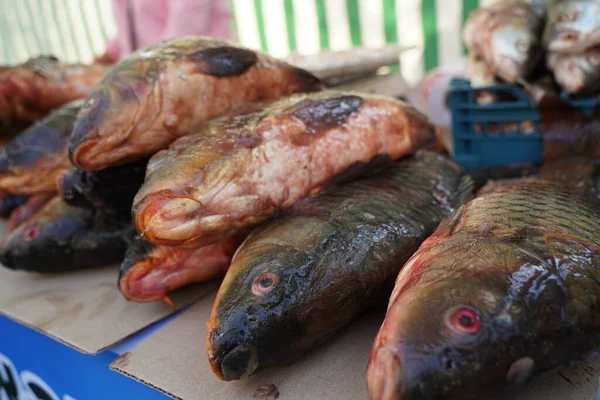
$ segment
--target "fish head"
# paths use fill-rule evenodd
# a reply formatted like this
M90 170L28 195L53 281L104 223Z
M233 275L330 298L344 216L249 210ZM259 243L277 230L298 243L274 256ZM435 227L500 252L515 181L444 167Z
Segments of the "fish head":
M57 196L48 203L28 220L22 223L7 237L0 250L0 263L9 268L21 269L28 265L35 266L43 261L46 266L51 264L57 268L64 267L67 260L72 260L73 244L73 239L83 232L89 225L91 218L91 211L70 207Z
M212 370L220 378L226 380L242 379L267 366L295 358L300 354L307 341L313 340L314 336L309 331L310 310L314 305L309 295L312 261L304 250L302 240L296 240L297 247L285 245L285 232L306 236L306 244L311 240L298 224L300 231L276 229L282 236L265 235L261 237L251 236L238 250L217 295L208 328L207 341L207 350Z
M527 76L535 66L541 56L541 45L537 35L533 32L524 24L502 24L493 31L490 40L490 45L493 50L491 53L493 60L492 64L500 77L508 82L513 83L517 82L519 79Z
M550 52L567 53L581 52L594 43L593 38L600 36L600 6L597 2L584 0L580 1L565 1L558 3L553 11L552 23L548 25L545 35L546 46Z
M563 55L554 53L548 56L548 63L552 65L557 82L570 93L577 93L584 87L586 79L586 71L582 68L577 58L581 56Z
M83 182L86 172L76 167L71 167L58 176L56 184L59 194L64 201L70 205L77 207L91 208L93 206L82 192Z
M452 277L453 273L438 273L443 268L454 268L453 261L437 259L428 261L436 264L435 273L445 278L433 278L426 284L409 284L399 291L397 286L392 297L385 320L374 342L368 368L368 385L372 399L421 399L444 398L481 398L481 392L487 390L492 386L497 389L508 387L498 383L521 383L529 378L534 362L522 348L522 333L520 324L527 323L522 306L516 302L506 305L506 280L493 274L478 275L477 270L482 264L499 261L487 258L483 250L480 260L469 260L471 266L469 275ZM423 277L402 277L402 271L399 280L403 279L417 281ZM425 261L422 256L408 261L419 263ZM497 256L499 249L495 252L491 245L488 252Z
M117 163L132 161L145 154L143 149L133 149L127 145L128 139L138 131L147 130L160 113L160 93L157 89L158 69L156 63L150 60L143 62L126 59L117 64L99 83L85 101L76 121L71 135L69 147L69 156L74 165L86 170L99 170Z

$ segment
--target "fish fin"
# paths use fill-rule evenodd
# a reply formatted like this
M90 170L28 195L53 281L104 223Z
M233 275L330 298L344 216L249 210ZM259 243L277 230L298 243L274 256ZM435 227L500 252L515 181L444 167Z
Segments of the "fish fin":
M600 246L590 242L587 240L565 234L551 233L544 236L544 242L550 249L555 256L556 253L581 254L585 254L600 253ZM568 252L563 245L572 245L574 244L579 245L579 249L574 248L571 246L567 247Z
M451 204L453 208L460 206L473 198L474 186L474 182L472 178L467 175L463 175L460 179L451 201Z
M174 312L178 310L177 309L173 301L165 294L162 299L167 305L169 305Z
M228 46L215 47L203 49L190 55L190 57L197 65L200 70L204 73L210 75L223 77L228 76L240 75L257 62L258 58L257 54L252 50Z

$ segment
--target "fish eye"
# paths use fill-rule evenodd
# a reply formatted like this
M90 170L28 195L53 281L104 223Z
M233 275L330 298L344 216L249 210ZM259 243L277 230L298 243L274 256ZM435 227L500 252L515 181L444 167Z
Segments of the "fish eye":
M39 234L40 232L40 227L36 225L28 228L24 231L23 235L25 240L28 241L34 240Z
M277 276L270 272L264 272L256 278L252 284L252 293L256 295L264 295L271 291L276 285L277 281Z
M449 309L446 313L445 323L452 331L463 334L473 334L478 332L481 327L481 323L479 315L477 311L467 306L457 306Z

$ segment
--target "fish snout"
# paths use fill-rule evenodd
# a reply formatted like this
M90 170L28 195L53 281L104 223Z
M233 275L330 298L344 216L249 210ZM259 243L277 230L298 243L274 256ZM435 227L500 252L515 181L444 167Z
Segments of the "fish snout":
M384 345L376 350L369 363L367 373L367 384L370 397L371 400L390 400L402 398L403 379L402 374L402 365L397 351L388 345Z
M2 248L0 248L0 264L5 267L9 269L15 269L15 258L13 252L9 246L6 246L6 243L2 243Z
M547 42L548 51L562 53L564 52L569 53L576 51L575 46L579 40L580 34L577 30L569 29L560 29L552 32L548 37Z
M258 367L258 351L256 347L251 345L241 345L236 347L225 355L221 362L221 372L224 379L228 381L242 379L247 377L254 373Z

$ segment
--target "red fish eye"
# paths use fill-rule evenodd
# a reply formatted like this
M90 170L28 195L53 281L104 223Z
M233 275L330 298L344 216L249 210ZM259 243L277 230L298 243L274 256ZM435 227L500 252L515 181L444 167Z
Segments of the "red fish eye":
M39 226L32 226L28 228L27 228L24 233L23 235L25 240L30 241L35 239L39 234L40 230Z
M271 291L275 286L277 282L277 278L275 274L268 272L264 272L257 277L252 284L252 293L256 295L263 295Z
M454 332L472 334L478 332L481 327L481 323L480 318L477 312L471 308L464 306L458 306L460 307L455 307L447 311L446 323Z

